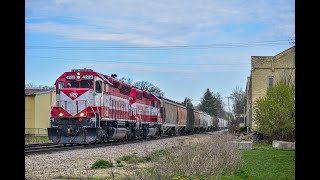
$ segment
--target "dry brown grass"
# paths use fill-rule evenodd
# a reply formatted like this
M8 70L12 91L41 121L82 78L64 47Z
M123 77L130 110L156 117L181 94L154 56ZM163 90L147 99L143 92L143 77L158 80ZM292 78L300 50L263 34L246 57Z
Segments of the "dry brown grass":
M225 174L230 174L240 164L241 158L241 153L233 143L229 143L234 138L228 134L219 134L221 135L210 136L203 138L197 140L193 140L193 143L187 141L181 146L177 148L173 148L170 154L159 160L159 162L152 167L144 171L136 172L135 176L127 177L127 179L171 179L177 177L185 177L193 179L195 178L212 179L217 179L220 175Z

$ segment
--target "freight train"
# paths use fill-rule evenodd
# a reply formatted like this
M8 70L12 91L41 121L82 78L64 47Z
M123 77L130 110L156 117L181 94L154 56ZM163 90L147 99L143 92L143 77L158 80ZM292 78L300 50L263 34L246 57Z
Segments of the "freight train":
M51 108L50 128L48 128L48 137L52 142L66 145L69 144L82 144L99 143L114 140L124 140L173 135L181 135L211 131L218 129L227 128L228 124L223 120L211 116L206 113L190 108L185 107L180 103L150 93L123 82L116 78L115 74L109 76L96 72L91 69L73 69L69 72L64 73L55 81L56 91L56 105Z

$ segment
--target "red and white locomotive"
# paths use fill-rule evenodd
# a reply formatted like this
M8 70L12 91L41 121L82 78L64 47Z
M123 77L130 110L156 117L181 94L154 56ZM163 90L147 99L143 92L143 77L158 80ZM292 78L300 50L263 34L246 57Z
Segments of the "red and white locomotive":
M94 142L102 142L110 140L130 139L161 136L162 132L162 119L160 113L160 99L154 95L145 91L136 88L117 79L115 75L108 76L94 71L90 69L74 69L69 72L65 72L55 81L56 89L56 106L52 107L51 114L51 126L48 130L49 139L55 143L68 144L86 144Z

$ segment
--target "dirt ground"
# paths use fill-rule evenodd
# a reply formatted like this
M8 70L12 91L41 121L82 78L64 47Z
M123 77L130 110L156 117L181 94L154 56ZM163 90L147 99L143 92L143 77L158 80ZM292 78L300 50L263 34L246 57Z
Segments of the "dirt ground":
M143 168L152 164L150 163L127 164L123 162L124 167L115 167L103 169L90 169L91 166L96 160L101 159L112 161L116 165L115 159L116 159L124 155L130 155L135 154L138 156L144 156L152 151L180 146L189 145L203 140L219 132L213 132L215 133L203 134L199 134L188 136L180 136L166 139L162 139L131 144L126 144L122 145L97 148L76 150L46 154L31 155L25 156L25 175L26 179L52 179L81 178L79 179L88 178L101 178L106 179L114 177L116 179L122 176L122 177L136 169Z

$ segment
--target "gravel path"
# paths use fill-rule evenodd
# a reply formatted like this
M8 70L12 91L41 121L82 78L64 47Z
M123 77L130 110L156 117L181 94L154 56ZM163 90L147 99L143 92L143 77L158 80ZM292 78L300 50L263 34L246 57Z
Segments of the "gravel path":
M90 169L91 165L98 159L113 160L124 155L136 154L138 156L143 156L149 153L149 152L161 149L174 147L192 143L196 140L202 140L200 139L209 136L206 134L195 134L197 135L175 137L171 138L142 142L141 143L127 144L122 145L88 149L65 151L48 154L29 155L25 157L25 175L26 179L64 179L67 177L75 177L79 178L90 177L103 177L110 176L111 172L121 174L121 171L126 171L126 168L115 167L111 169ZM209 134L212 135L217 132Z

